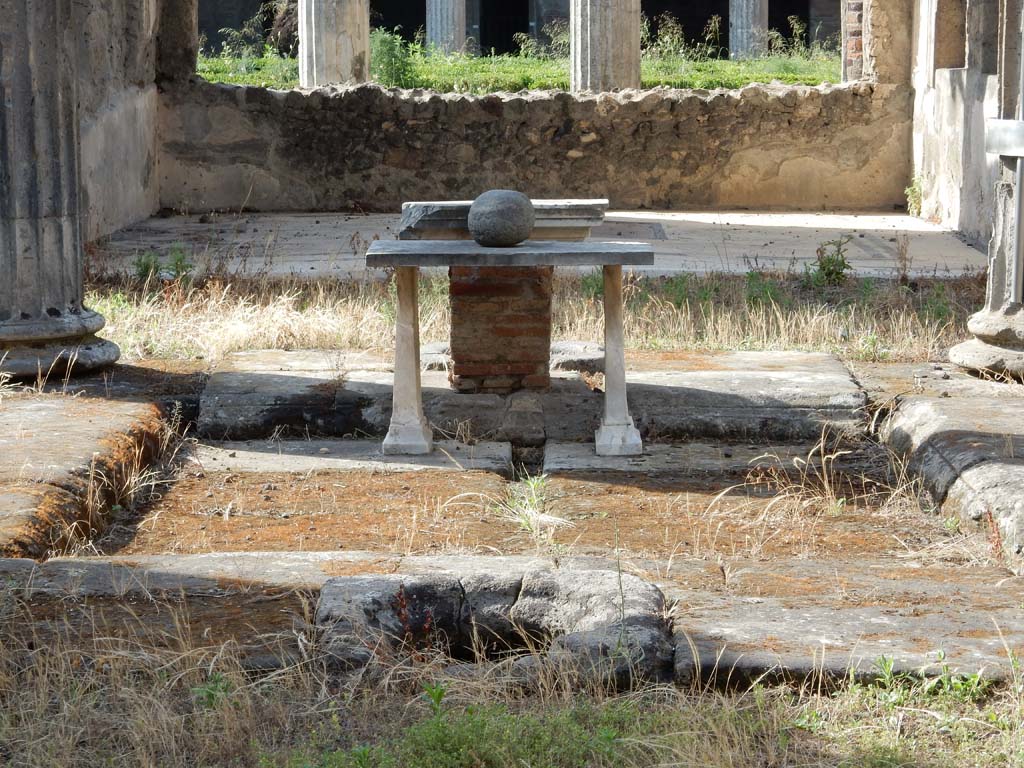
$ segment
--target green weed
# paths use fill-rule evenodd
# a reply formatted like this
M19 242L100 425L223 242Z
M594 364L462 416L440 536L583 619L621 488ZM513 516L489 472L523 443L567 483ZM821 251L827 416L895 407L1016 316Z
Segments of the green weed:
M160 270L160 262L158 257L153 251L147 251L138 255L133 263L133 273L136 280L141 283L145 283L156 277Z
M408 45L400 36L398 27L393 32L378 28L372 31L370 36L371 50L370 60L372 78L384 86L406 88L411 87L413 80L412 53Z
M688 302L690 295L692 280L692 276L687 273L681 273L666 278L662 284L661 287L666 299L676 307L681 308Z
M941 283L933 283L928 287L921 304L922 313L926 318L940 322L947 322L953 314L951 303L945 286Z
M805 274L805 281L808 286L814 288L839 286L843 284L852 268L846 257L848 245L854 238L850 235L844 235L836 239L820 244L816 252L816 259L814 263L807 266Z
M424 695L428 701L435 717L440 717L443 712L443 702L448 690L447 686L442 683L437 683L433 684L427 683L423 683Z
M920 216L922 211L923 188L922 184L922 180L920 176L915 176L911 184L904 191L907 202L907 212L913 216Z
M186 278L190 273L194 266L188 259L188 255L183 247L177 246L171 249L167 266L167 270L173 280L177 281Z
M197 704L204 709L214 709L229 697L233 690L231 682L222 674L215 672L210 674L206 682L192 688L191 693Z
M603 274L601 270L594 270L584 274L581 279L581 292L586 299L593 301L600 299L603 295L604 284L603 279Z
M779 304L781 297L781 289L775 281L762 272L756 271L749 271L746 275L746 300L749 305L768 305Z

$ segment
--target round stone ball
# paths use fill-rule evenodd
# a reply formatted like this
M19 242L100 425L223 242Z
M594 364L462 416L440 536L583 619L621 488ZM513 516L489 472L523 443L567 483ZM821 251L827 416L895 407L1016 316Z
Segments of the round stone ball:
M528 238L533 230L535 222L535 214L533 205L529 197L519 192L510 190L491 190L482 194L472 203L468 218L468 226L473 239L479 244L486 247L511 247L519 244Z

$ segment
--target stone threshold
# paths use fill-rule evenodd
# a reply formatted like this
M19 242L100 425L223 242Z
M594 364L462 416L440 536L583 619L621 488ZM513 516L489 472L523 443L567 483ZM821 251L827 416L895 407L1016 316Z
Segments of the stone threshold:
M688 587L715 565L699 559L619 563L611 558L467 555L405 556L365 552L251 552L176 556L65 558L39 563L21 559L0 559L0 581L41 615L30 624L45 625L48 606L60 606L65 616L119 618L118 609L142 616L150 605L167 622L174 612L166 606L180 605L199 626L217 628L224 617L243 615L246 621L230 624L248 666L273 667L296 660L298 631L316 630L330 653L346 666L365 662L352 638L369 627L387 633L401 624L395 600L405 600L406 628L417 628L428 612L457 633L473 615L499 634L518 622L560 637L553 650L602 657L624 621L633 649L646 649L649 674L679 684L745 685L761 677L803 680L869 679L878 676L878 658L891 659L897 672L936 673L942 663L959 673L1009 680L1013 673L1007 651L1024 649L1024 630L1017 607L1024 598L1024 583L988 566L966 572L938 571L909 559L729 561L737 582L727 591ZM820 586L802 597L789 594L803 582ZM778 594L763 591L775 579Z

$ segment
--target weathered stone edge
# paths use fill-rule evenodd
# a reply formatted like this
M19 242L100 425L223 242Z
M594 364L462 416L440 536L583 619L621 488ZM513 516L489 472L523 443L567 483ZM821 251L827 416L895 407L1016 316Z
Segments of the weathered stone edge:
M100 450L94 454L89 464L79 467L61 479L46 481L28 476L12 483L0 483L0 557L38 558L67 542L69 526L84 522L93 527L102 527L104 517L116 500L117 489L133 482L132 476L141 474L158 455L165 428L164 414L159 406L151 404L125 430L112 433L102 440Z
M994 548L1013 558L1020 558L1024 553L1024 458L1015 461L993 453L989 454L976 445L969 456L962 453L957 457L945 452L939 439L942 430L927 430L921 438L914 413L931 407L927 401L911 399L901 403L885 421L880 432L881 438L893 451L907 459L911 468L921 479L931 499L945 514L956 517L966 524L988 527Z

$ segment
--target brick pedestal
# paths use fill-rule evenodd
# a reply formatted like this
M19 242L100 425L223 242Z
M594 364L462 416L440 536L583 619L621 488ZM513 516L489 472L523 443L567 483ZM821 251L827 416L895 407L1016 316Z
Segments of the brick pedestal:
M506 393L522 389L546 389L550 382L549 367L552 307L552 267L450 267L452 327L451 333L452 383L457 390L464 392Z

